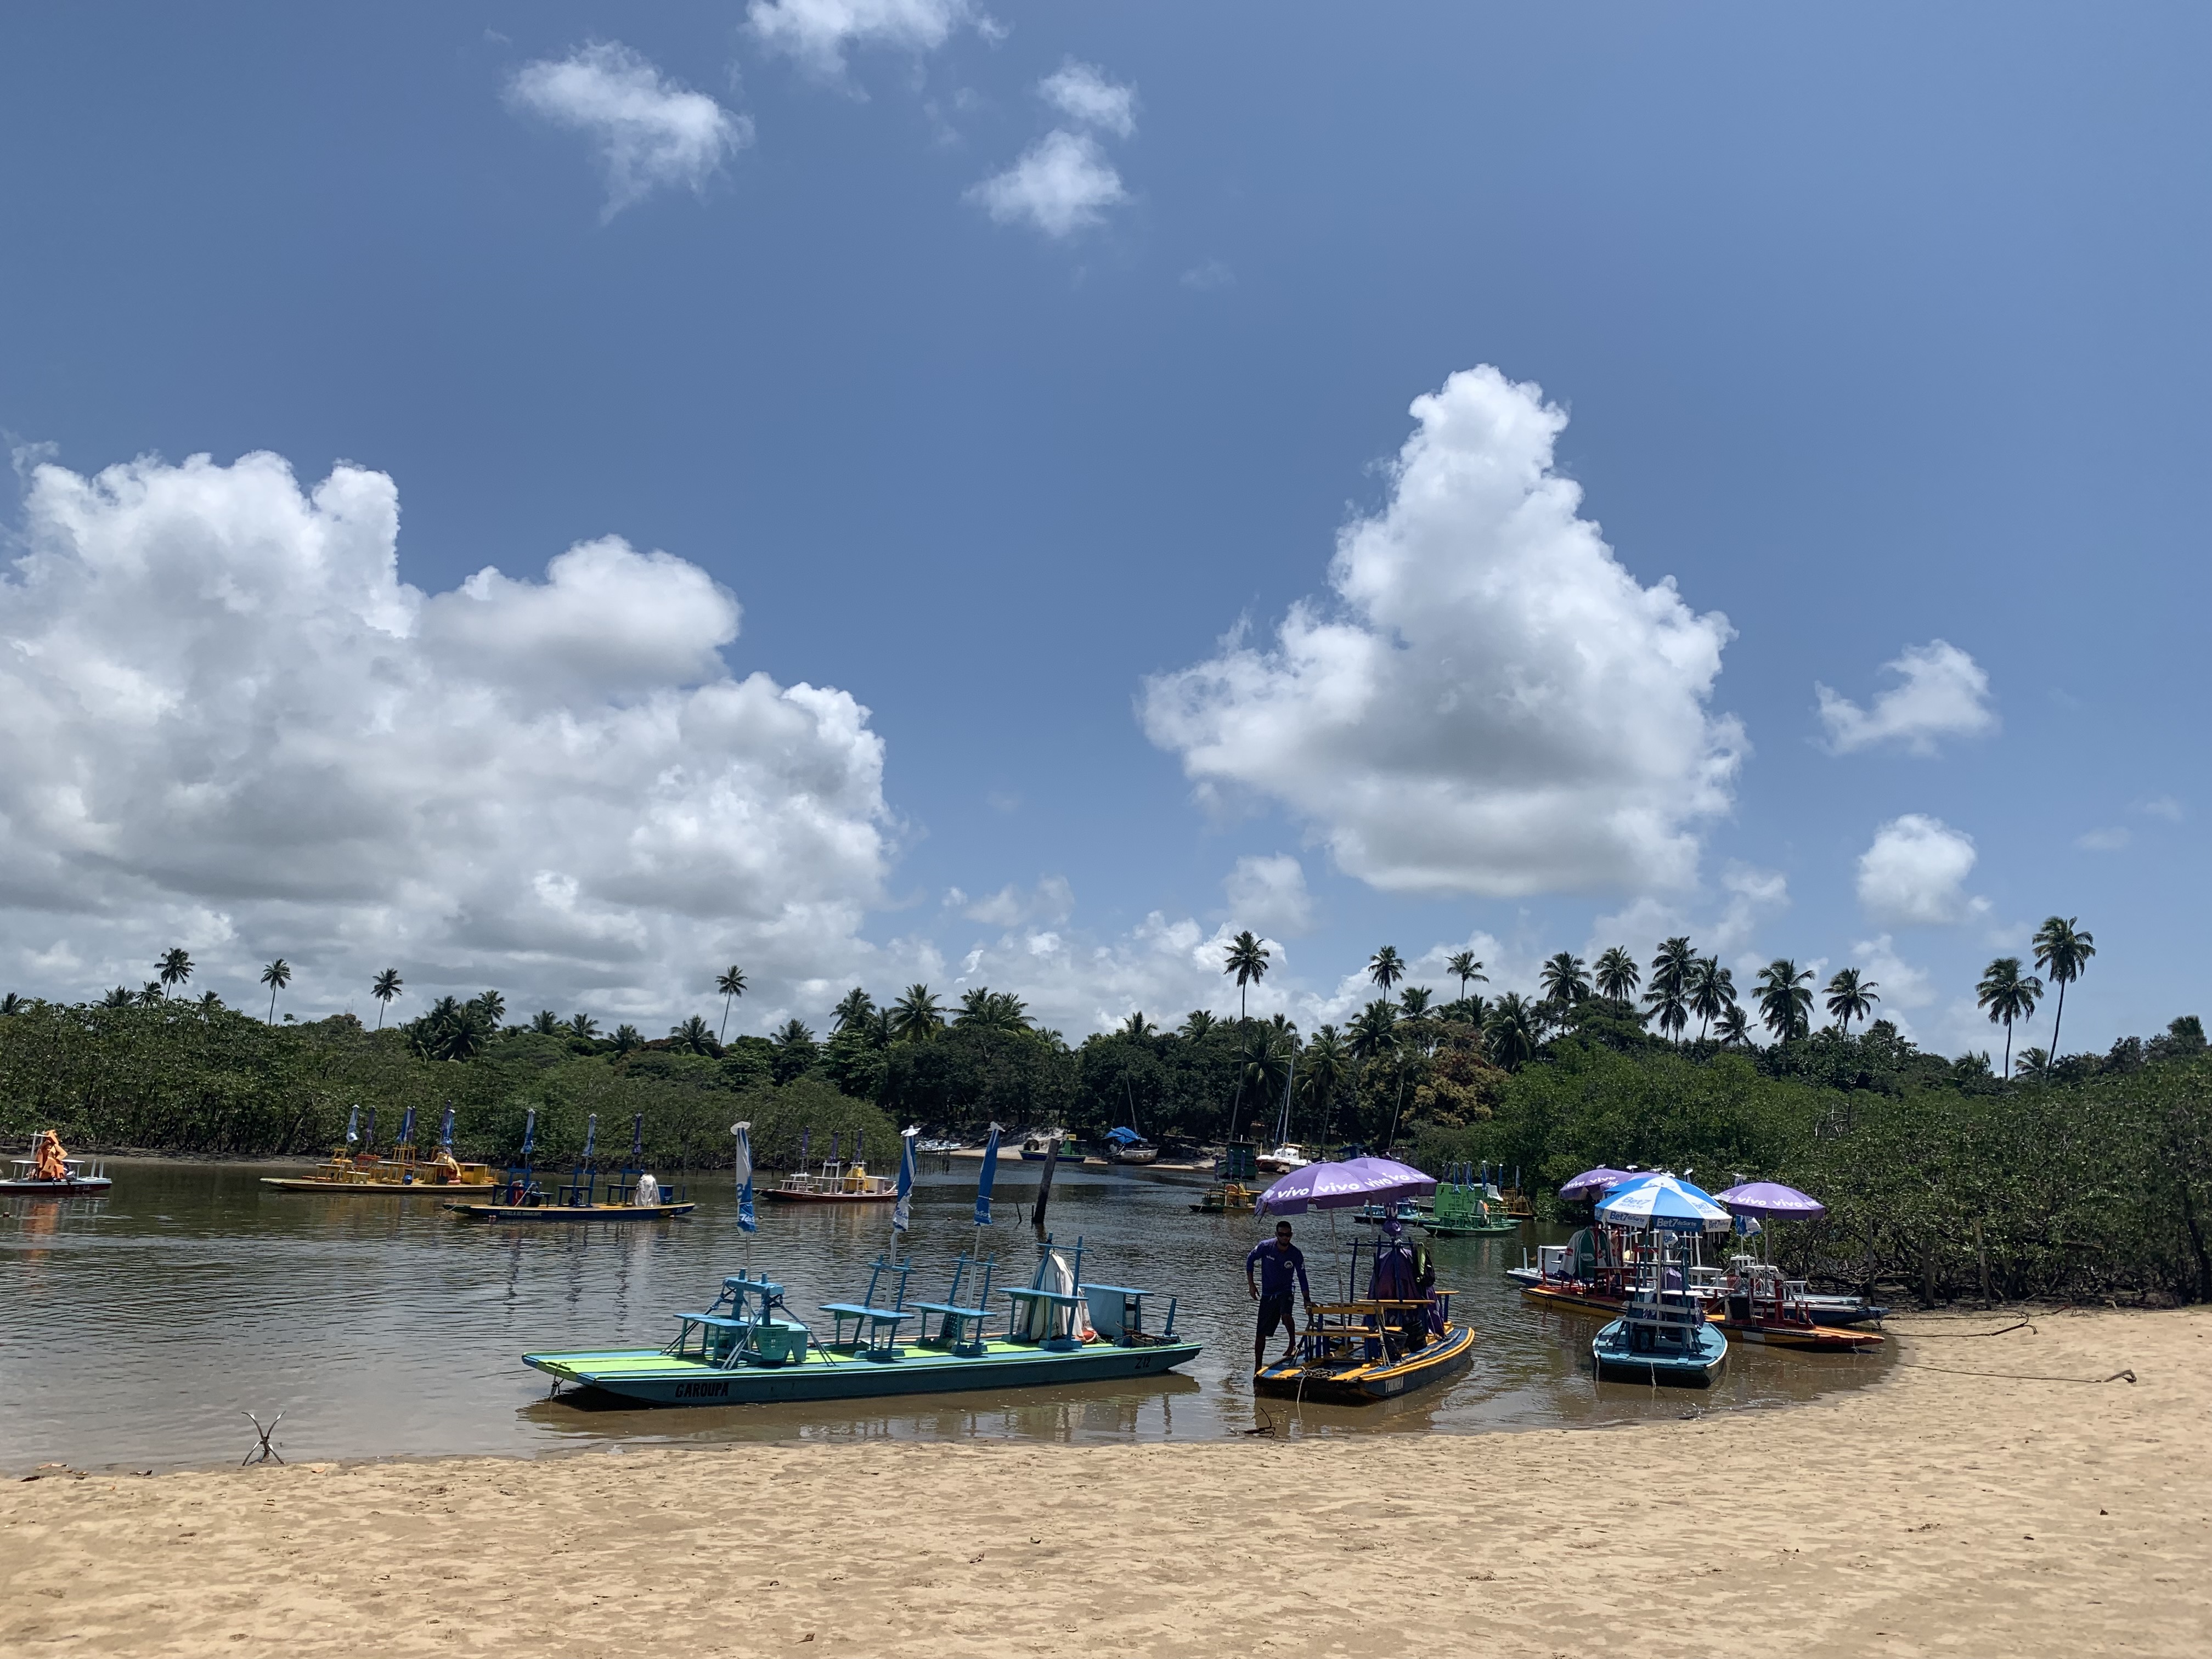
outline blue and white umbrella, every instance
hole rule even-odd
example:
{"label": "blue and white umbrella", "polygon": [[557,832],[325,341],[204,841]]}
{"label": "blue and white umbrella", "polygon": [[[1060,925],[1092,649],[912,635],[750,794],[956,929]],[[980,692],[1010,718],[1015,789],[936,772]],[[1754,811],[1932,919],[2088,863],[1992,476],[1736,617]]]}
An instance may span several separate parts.
{"label": "blue and white umbrella", "polygon": [[978,1182],[975,1210],[975,1224],[978,1228],[993,1225],[991,1206],[1003,1127],[994,1121],[990,1125]]}
{"label": "blue and white umbrella", "polygon": [[914,1126],[902,1132],[901,1157],[896,1184],[896,1198],[892,1222],[895,1234],[907,1232],[911,1226],[911,1202],[916,1172],[915,1141],[921,1132],[919,1126]]}
{"label": "blue and white umbrella", "polygon": [[349,1146],[358,1139],[359,1106],[356,1105],[350,1110],[345,1133],[345,1141]]}
{"label": "blue and white umbrella", "polygon": [[750,1121],[734,1123],[732,1132],[735,1139],[735,1177],[738,1190],[738,1224],[743,1231],[749,1234],[757,1230],[752,1182],[753,1160],[750,1145]]}
{"label": "blue and white umbrella", "polygon": [[1598,1219],[1613,1225],[1674,1231],[1729,1232],[1734,1218],[1702,1188],[1672,1175],[1655,1174],[1613,1188],[1596,1208]]}
{"label": "blue and white umbrella", "polygon": [[441,1149],[450,1151],[453,1146],[455,1121],[455,1109],[449,1105],[444,1109],[439,1143]]}

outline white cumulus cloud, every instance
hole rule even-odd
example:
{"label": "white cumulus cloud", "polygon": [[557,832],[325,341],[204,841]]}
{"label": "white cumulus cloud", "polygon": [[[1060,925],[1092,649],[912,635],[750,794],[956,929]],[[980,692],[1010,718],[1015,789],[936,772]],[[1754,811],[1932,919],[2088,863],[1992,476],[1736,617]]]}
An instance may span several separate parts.
{"label": "white cumulus cloud", "polygon": [[660,186],[686,186],[699,191],[728,155],[751,143],[753,130],[750,118],[727,111],[710,97],[665,77],[653,64],[618,41],[587,45],[564,58],[533,61],[515,73],[507,92],[513,106],[586,135],[597,143],[606,171],[608,196],[602,218],[609,218]]}
{"label": "white cumulus cloud", "polygon": [[1863,709],[1824,684],[1815,684],[1819,710],[1832,749],[1842,754],[1889,742],[1900,743],[1914,754],[1933,755],[1939,738],[1977,736],[1995,730],[1998,719],[1990,705],[1988,675],[1967,653],[1938,638],[1924,646],[1906,647],[1899,657],[1883,665],[1883,672],[1898,676],[1898,683],[1876,695],[1870,708]]}
{"label": "white cumulus cloud", "polygon": [[1075,904],[1071,885],[1063,876],[1049,876],[1041,878],[1035,890],[1024,893],[1012,884],[979,900],[970,900],[957,888],[948,896],[948,902],[966,918],[1004,927],[1036,921],[1063,925],[1069,918]]}
{"label": "white cumulus cloud", "polygon": [[1240,857],[1224,884],[1232,927],[1295,935],[1310,932],[1312,923],[1312,902],[1300,860],[1289,854]]}
{"label": "white cumulus cloud", "polygon": [[766,47],[786,54],[826,79],[842,76],[848,47],[883,46],[921,55],[938,50],[962,27],[972,27],[989,39],[999,35],[998,25],[969,0],[752,0],[747,9],[748,27]]}
{"label": "white cumulus cloud", "polygon": [[398,578],[398,492],[389,476],[349,465],[304,489],[282,459],[261,453],[228,465],[143,459],[87,477],[49,464],[30,473],[21,555],[0,592],[0,961],[24,990],[72,999],[149,977],[156,951],[182,943],[202,961],[193,986],[248,1001],[256,964],[281,953],[298,969],[289,1006],[326,1010],[356,1003],[374,971],[398,966],[415,994],[501,988],[514,1008],[552,1005],[641,1020],[704,1008],[707,973],[740,960],[770,1006],[794,981],[866,955],[854,935],[887,863],[882,742],[847,692],[731,673],[720,653],[738,632],[738,602],[696,566],[610,538],[571,548],[532,580],[485,568],[453,590],[427,595]]}
{"label": "white cumulus cloud", "polygon": [[1928,815],[1907,814],[1880,825],[1869,847],[1858,860],[1856,887],[1860,904],[1876,921],[1891,925],[1944,925],[1966,921],[1988,910],[1987,900],[1966,895],[1963,886],[1978,858],[1972,837]]}
{"label": "white cumulus cloud", "polygon": [[1698,821],[1726,809],[1744,739],[1737,722],[1707,709],[1730,628],[1719,613],[1694,614],[1668,580],[1644,587],[1618,562],[1594,524],[1578,516],[1580,488],[1553,470],[1553,444],[1567,417],[1530,385],[1486,367],[1459,374],[1411,406],[1419,426],[1396,458],[1389,505],[1342,531],[1329,574],[1336,603],[1293,605],[1269,649],[1231,638],[1213,659],[1146,683],[1141,717],[1153,741],[1176,752],[1202,790],[1239,786],[1279,799],[1316,827],[1344,870],[1384,890],[1510,896],[1611,886],[1680,888],[1695,878]]}
{"label": "white cumulus cloud", "polygon": [[1128,199],[1120,176],[1093,138],[1055,128],[1030,148],[1010,168],[973,186],[967,194],[1000,223],[1028,223],[1048,236],[1063,238],[1103,222],[1103,210]]}
{"label": "white cumulus cloud", "polygon": [[1099,68],[1069,58],[1059,70],[1038,82],[1037,94],[1069,118],[1126,139],[1135,132],[1135,88],[1110,82]]}

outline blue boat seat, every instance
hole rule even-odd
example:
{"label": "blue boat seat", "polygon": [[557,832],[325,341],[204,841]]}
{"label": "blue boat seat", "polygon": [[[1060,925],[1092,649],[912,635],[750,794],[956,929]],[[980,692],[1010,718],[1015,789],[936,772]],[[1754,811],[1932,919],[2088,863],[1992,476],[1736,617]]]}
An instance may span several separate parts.
{"label": "blue boat seat", "polygon": [[860,1304],[836,1303],[823,1304],[823,1311],[833,1317],[833,1346],[846,1346],[845,1324],[849,1321],[855,1326],[850,1346],[870,1358],[889,1359],[899,1358],[897,1344],[899,1327],[917,1315],[905,1309],[885,1309]]}

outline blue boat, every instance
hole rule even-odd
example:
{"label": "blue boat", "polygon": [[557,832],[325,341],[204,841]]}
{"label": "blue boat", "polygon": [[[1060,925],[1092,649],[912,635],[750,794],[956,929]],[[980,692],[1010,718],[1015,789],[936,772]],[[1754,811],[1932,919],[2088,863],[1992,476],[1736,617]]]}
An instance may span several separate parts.
{"label": "blue boat", "polygon": [[1728,1339],[1720,1327],[1708,1321],[1704,1301],[1687,1286],[1687,1276],[1668,1247],[1668,1234],[1654,1233],[1654,1243],[1630,1246],[1638,1278],[1620,1316],[1602,1328],[1592,1342],[1592,1356],[1599,1377],[1647,1383],[1709,1384],[1717,1375],[1728,1357]]}
{"label": "blue boat", "polygon": [[987,1390],[1163,1375],[1198,1355],[1200,1346],[1175,1335],[1175,1299],[1159,1331],[1146,1329],[1146,1291],[1080,1281],[1081,1241],[1071,1263],[1047,1239],[1030,1283],[998,1291],[1006,1305],[992,1307],[993,1261],[958,1257],[943,1301],[908,1301],[913,1263],[878,1257],[860,1300],[825,1304],[811,1322],[791,1310],[783,1283],[745,1272],[726,1279],[712,1308],[680,1315],[678,1337],[662,1349],[526,1353],[524,1362],[553,1377],[556,1395],[565,1383],[654,1405],[689,1406],[836,1400],[941,1392]]}

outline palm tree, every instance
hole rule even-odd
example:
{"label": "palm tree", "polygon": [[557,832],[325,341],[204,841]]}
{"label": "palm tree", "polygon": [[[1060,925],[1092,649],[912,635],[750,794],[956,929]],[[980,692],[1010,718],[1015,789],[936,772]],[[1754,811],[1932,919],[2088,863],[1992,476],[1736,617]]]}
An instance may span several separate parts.
{"label": "palm tree", "polygon": [[876,1012],[876,1006],[864,988],[855,987],[841,1000],[833,1011],[833,1030],[841,1030],[864,1024]]}
{"label": "palm tree", "polygon": [[561,1023],[556,1011],[546,1009],[538,1012],[532,1018],[530,1028],[534,1034],[550,1036],[560,1035]]}
{"label": "palm tree", "polygon": [[1012,994],[993,992],[985,988],[978,988],[963,994],[956,1023],[963,1026],[978,1029],[1025,1032],[1034,1030],[1033,1022],[1026,1013],[1024,1001]]}
{"label": "palm tree", "polygon": [[1538,1039],[1533,1009],[1518,992],[1507,992],[1498,998],[1492,1005],[1486,1030],[1486,1042],[1493,1059],[1507,1071],[1516,1070],[1534,1056]]}
{"label": "palm tree", "polygon": [[1547,1001],[1565,1006],[1586,1000],[1590,994],[1590,983],[1583,961],[1569,951],[1561,951],[1547,960],[1540,969],[1539,979]]}
{"label": "palm tree", "polygon": [[1641,968],[1623,947],[1614,946],[1602,953],[1595,965],[1594,981],[1600,994],[1614,1002],[1626,1004],[1632,1000],[1641,981]]}
{"label": "palm tree", "polygon": [[181,947],[173,947],[164,953],[157,965],[158,978],[165,994],[183,985],[189,981],[194,969],[194,964],[186,951]]}
{"label": "palm tree", "polygon": [[1141,1011],[1135,1011],[1128,1016],[1117,1034],[1129,1038],[1144,1039],[1158,1035],[1158,1028],[1150,1024]]}
{"label": "palm tree", "polygon": [[270,1000],[268,1023],[273,1024],[276,994],[289,984],[293,971],[289,963],[280,957],[267,965],[260,975],[260,982],[270,988]]}
{"label": "palm tree", "polygon": [[503,1019],[506,1006],[504,996],[495,989],[489,989],[472,1000],[471,1006],[480,1009],[486,1026],[495,1031]]}
{"label": "palm tree", "polygon": [[1694,958],[1685,976],[1685,991],[1688,1010],[1700,1018],[1700,1044],[1705,1041],[1710,1023],[1735,1001],[1731,970],[1720,967],[1717,957]]}
{"label": "palm tree", "polygon": [[925,983],[910,984],[905,994],[891,1006],[891,1023],[894,1036],[899,1042],[927,1042],[945,1024],[941,1006]]}
{"label": "palm tree", "polygon": [[2010,1077],[2012,1028],[2014,1021],[2031,1018],[2045,988],[2038,976],[2023,974],[2021,960],[2015,956],[1993,959],[1977,987],[1977,1005],[1987,1011],[1990,1023],[2001,1023],[2005,1030],[2005,1057],[2002,1076]]}
{"label": "palm tree", "polygon": [[1211,1031],[1216,1023],[1215,1018],[1209,1012],[1201,1009],[1191,1011],[1180,1029],[1180,1034],[1188,1041],[1196,1041],[1203,1038]]}
{"label": "palm tree", "polygon": [[2051,1060],[2051,1054],[2039,1047],[2030,1047],[2023,1049],[2014,1064],[2014,1074],[2024,1077],[2047,1077]]}
{"label": "palm tree", "polygon": [[814,1064],[818,1051],[812,1031],[794,1017],[770,1036],[775,1049],[775,1070],[780,1081],[787,1081],[804,1073]]}
{"label": "palm tree", "polygon": [[126,1008],[131,1006],[135,999],[126,986],[118,985],[108,991],[103,998],[100,1006],[109,1008]]}
{"label": "palm tree", "polygon": [[1869,1016],[1873,1004],[1879,1001],[1875,981],[1863,981],[1856,968],[1840,969],[1826,986],[1826,1010],[1837,1019],[1839,1031],[1846,1036],[1850,1020]]}
{"label": "palm tree", "polygon": [[1317,1099],[1322,1108],[1322,1147],[1327,1147],[1329,1111],[1338,1086],[1352,1061],[1342,1036],[1335,1026],[1326,1024],[1318,1028],[1301,1054],[1297,1085],[1310,1105]]}
{"label": "palm tree", "polygon": [[1387,994],[1398,981],[1404,977],[1406,969],[1402,959],[1394,946],[1385,945],[1371,957],[1367,970],[1372,981]]}
{"label": "palm tree", "polygon": [[1690,1009],[1684,982],[1675,978],[1656,979],[1653,987],[1643,998],[1664,1036],[1678,1040],[1682,1030],[1686,1028]]}
{"label": "palm tree", "polygon": [[617,1055],[624,1055],[641,1047],[644,1042],[641,1035],[634,1025],[625,1023],[618,1025],[611,1040]]}
{"label": "palm tree", "polygon": [[2057,987],[2057,1000],[2050,1054],[2055,1058],[2060,1054],[2059,1042],[2066,987],[2085,972],[2087,963],[2096,953],[2093,934],[2077,928],[2078,918],[2063,918],[2051,915],[2033,936],[2033,945],[2035,963],[2047,973],[2050,982]]}
{"label": "palm tree", "polygon": [[1422,1019],[1430,1013],[1434,993],[1427,988],[1409,987],[1400,994],[1400,1004],[1402,1013],[1409,1019]]}
{"label": "palm tree", "polygon": [[1272,1097],[1285,1079],[1293,1048],[1276,1030],[1263,1025],[1246,1033],[1240,1054],[1240,1087],[1249,1086],[1255,1095],[1255,1100],[1263,1102]]}
{"label": "palm tree", "polygon": [[1750,1034],[1747,1018],[1741,1006],[1734,1000],[1729,1000],[1720,1012],[1714,1028],[1724,1047],[1749,1046]]}
{"label": "palm tree", "polygon": [[1236,976],[1240,994],[1240,1024],[1246,1018],[1246,990],[1249,983],[1263,979],[1270,966],[1270,953],[1263,943],[1248,929],[1239,933],[1225,949],[1224,972]]}
{"label": "palm tree", "polygon": [[27,1006],[25,1000],[18,994],[10,992],[0,998],[0,1018],[11,1017],[20,1012]]}
{"label": "palm tree", "polygon": [[725,997],[725,1012],[717,1039],[718,1042],[726,1038],[727,1021],[733,1000],[743,994],[746,988],[746,976],[739,966],[733,964],[716,978],[714,989]]}
{"label": "palm tree", "polygon": [[711,1054],[720,1045],[702,1017],[694,1015],[670,1029],[668,1036],[694,1054],[704,1055]]}
{"label": "palm tree", "polygon": [[1350,1025],[1348,1052],[1352,1060],[1364,1064],[1394,1049],[1399,1012],[1395,1006],[1384,1000],[1378,999],[1368,1003]]}
{"label": "palm tree", "polygon": [[1805,984],[1814,977],[1812,969],[1799,970],[1792,959],[1777,958],[1759,972],[1757,999],[1763,1023],[1783,1042],[1804,1036],[1809,1030],[1813,994]]}
{"label": "palm tree", "polygon": [[376,975],[372,984],[372,996],[380,1002],[380,1016],[378,1024],[380,1030],[390,1001],[404,992],[404,981],[397,969],[388,969]]}
{"label": "palm tree", "polygon": [[164,988],[157,980],[150,980],[144,982],[136,1000],[139,1006],[156,1006],[166,999]]}
{"label": "palm tree", "polygon": [[1475,957],[1471,951],[1460,951],[1449,959],[1446,969],[1460,983],[1462,1000],[1466,1000],[1468,985],[1472,981],[1488,982],[1486,975],[1482,970],[1485,964]]}
{"label": "palm tree", "polygon": [[211,990],[204,994],[198,1003],[204,1018],[222,1009],[223,1005],[218,994]]}
{"label": "palm tree", "polygon": [[571,1038],[586,1041],[595,1041],[599,1034],[596,1019],[581,1012],[573,1015],[566,1024],[566,1028]]}

